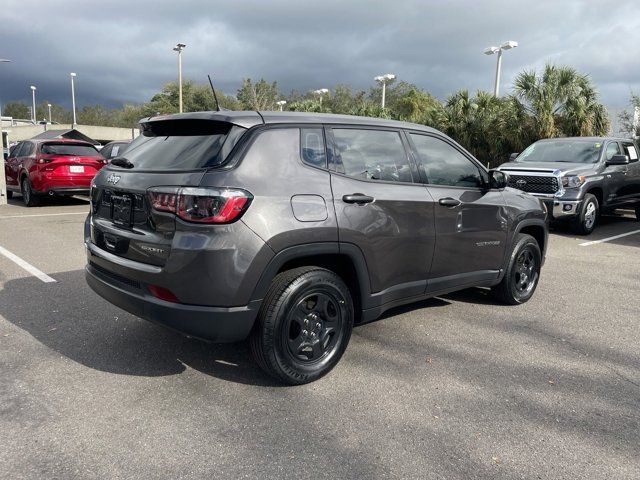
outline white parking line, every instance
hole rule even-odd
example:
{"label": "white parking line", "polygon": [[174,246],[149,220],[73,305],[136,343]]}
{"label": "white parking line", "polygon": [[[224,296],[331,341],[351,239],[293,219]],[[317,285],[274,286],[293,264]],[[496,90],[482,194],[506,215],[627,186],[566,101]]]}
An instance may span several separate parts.
{"label": "white parking line", "polygon": [[15,263],[22,268],[45,283],[49,283],[56,282],[56,280],[46,274],[24,260],[7,250],[0,246],[0,254],[4,256]]}
{"label": "white parking line", "polygon": [[633,231],[618,235],[594,241],[586,242],[579,244],[579,246],[588,246],[592,245],[606,242],[627,236],[635,234],[640,233],[640,230],[637,230]]}
{"label": "white parking line", "polygon": [[42,214],[20,215],[16,215],[0,216],[0,220],[3,219],[21,218],[32,217],[41,217],[54,216],[77,215],[87,215],[89,212],[68,212],[66,213],[56,213]]}

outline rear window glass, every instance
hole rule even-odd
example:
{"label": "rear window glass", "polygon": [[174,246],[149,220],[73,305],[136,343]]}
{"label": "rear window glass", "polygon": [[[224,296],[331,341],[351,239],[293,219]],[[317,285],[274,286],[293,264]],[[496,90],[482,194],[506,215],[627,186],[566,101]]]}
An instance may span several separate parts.
{"label": "rear window glass", "polygon": [[166,120],[142,124],[143,131],[132,143],[127,146],[125,151],[118,156],[127,159],[136,169],[159,170],[187,170],[214,167],[222,163],[245,129],[228,123],[204,120]]}
{"label": "rear window glass", "polygon": [[41,146],[41,152],[44,154],[62,155],[73,156],[98,156],[98,152],[93,146],[79,144],[59,143],[49,143]]}

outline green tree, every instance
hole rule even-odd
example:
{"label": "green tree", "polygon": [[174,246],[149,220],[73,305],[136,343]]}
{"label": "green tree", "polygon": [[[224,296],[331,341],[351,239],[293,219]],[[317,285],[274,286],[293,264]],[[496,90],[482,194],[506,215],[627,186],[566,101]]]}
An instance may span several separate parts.
{"label": "green tree", "polygon": [[618,117],[621,124],[621,131],[629,136],[636,137],[640,136],[640,121],[635,114],[640,115],[640,96],[632,93],[630,100],[630,106],[631,108],[620,113]]}
{"label": "green tree", "polygon": [[108,109],[101,105],[86,105],[77,112],[77,123],[83,125],[117,126],[119,126],[117,120],[117,111]]}
{"label": "green tree", "polygon": [[539,75],[534,71],[526,71],[519,74],[514,81],[514,89],[515,95],[533,119],[533,133],[536,138],[546,138],[562,135],[604,135],[608,129],[608,117],[605,107],[599,103],[597,93],[588,76],[580,73],[570,67],[547,64]]}
{"label": "green tree", "polygon": [[399,120],[422,124],[437,128],[443,123],[443,106],[433,95],[412,85],[400,96],[394,100],[390,107],[395,117]]}
{"label": "green tree", "polygon": [[237,93],[237,98],[244,110],[276,110],[276,103],[280,97],[277,85],[277,82],[270,83],[262,78],[255,83],[249,78],[244,79],[241,87]]}
{"label": "green tree", "polygon": [[2,113],[3,116],[9,116],[15,119],[30,119],[30,113],[29,107],[26,103],[20,102],[9,102],[3,106]]}

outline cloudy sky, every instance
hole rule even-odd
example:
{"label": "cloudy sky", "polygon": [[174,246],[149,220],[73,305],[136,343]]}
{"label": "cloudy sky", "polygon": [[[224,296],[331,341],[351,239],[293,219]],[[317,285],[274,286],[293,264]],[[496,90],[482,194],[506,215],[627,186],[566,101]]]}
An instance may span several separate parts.
{"label": "cloudy sky", "polygon": [[0,57],[13,60],[0,65],[0,102],[19,100],[30,101],[29,85],[37,85],[37,99],[70,105],[69,72],[77,72],[77,97],[79,105],[97,103],[115,107],[127,102],[144,102],[177,74],[176,55],[171,49],[178,41],[187,44],[183,56],[185,77],[203,82],[209,72],[220,89],[234,95],[243,77],[264,78],[278,81],[282,91],[315,89],[345,83],[361,88],[371,87],[373,75],[391,72],[443,98],[459,88],[492,90],[496,57],[482,55],[483,48],[509,40],[519,41],[519,47],[504,54],[502,88],[506,92],[515,74],[523,69],[538,68],[546,62],[571,65],[592,76],[601,93],[603,102],[611,107],[626,106],[630,91],[640,92],[640,9],[636,0],[569,0],[545,1],[452,0],[446,1],[388,0],[383,2],[347,0],[182,1],[2,0],[0,11]]}

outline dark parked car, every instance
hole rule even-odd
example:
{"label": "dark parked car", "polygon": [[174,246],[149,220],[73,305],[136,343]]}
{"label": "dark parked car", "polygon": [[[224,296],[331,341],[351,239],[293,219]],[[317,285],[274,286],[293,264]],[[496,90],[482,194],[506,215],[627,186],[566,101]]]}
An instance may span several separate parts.
{"label": "dark parked car", "polygon": [[91,180],[104,165],[106,161],[90,143],[69,139],[39,140],[33,139],[23,141],[12,147],[9,155],[5,163],[5,173],[8,195],[10,199],[14,192],[21,193],[25,205],[30,207],[38,204],[42,195],[66,195],[89,194]]}
{"label": "dark parked car", "polygon": [[439,132],[420,125],[360,117],[274,112],[203,112],[150,118],[141,122],[142,134],[131,143],[124,156],[115,159],[97,175],[92,186],[91,211],[84,228],[88,259],[85,278],[93,290],[114,304],[134,314],[193,336],[218,342],[237,341],[249,337],[254,356],[262,369],[289,384],[310,382],[330,370],[344,353],[354,324],[372,321],[388,308],[474,286],[490,287],[503,302],[516,305],[530,299],[537,285],[547,242],[546,212],[539,199],[507,187],[504,173],[487,170],[460,146]]}
{"label": "dark parked car", "polygon": [[122,155],[131,142],[130,140],[121,140],[108,143],[100,150],[101,155],[108,161],[115,157]]}
{"label": "dark parked car", "polygon": [[640,163],[638,159],[638,149],[633,140],[621,138],[575,137],[540,140],[531,145],[520,154],[512,154],[510,162],[500,165],[499,169],[509,174],[509,185],[541,198],[546,204],[553,219],[570,221],[578,234],[589,234],[594,230],[600,213],[610,212],[618,208],[635,208],[636,217],[640,220]]}

